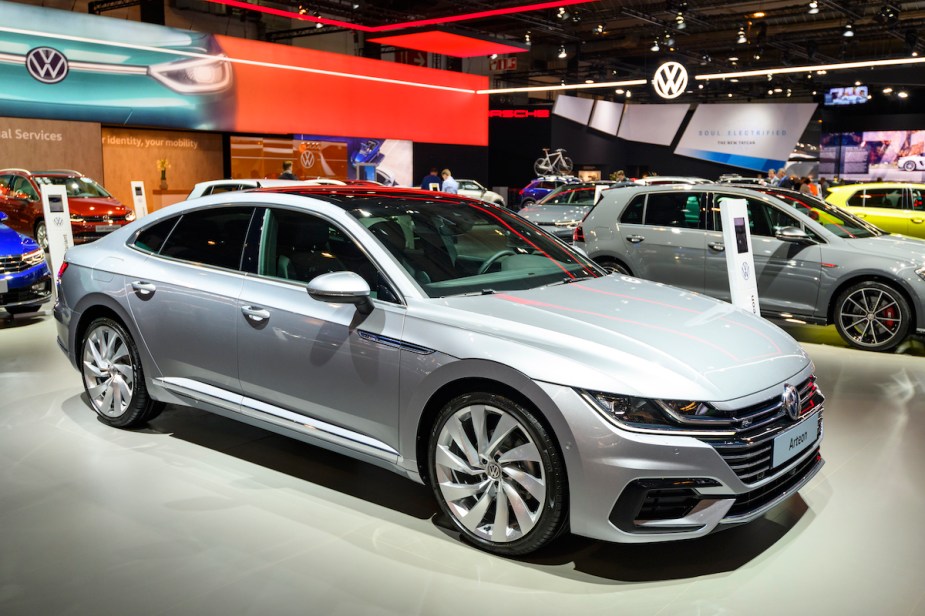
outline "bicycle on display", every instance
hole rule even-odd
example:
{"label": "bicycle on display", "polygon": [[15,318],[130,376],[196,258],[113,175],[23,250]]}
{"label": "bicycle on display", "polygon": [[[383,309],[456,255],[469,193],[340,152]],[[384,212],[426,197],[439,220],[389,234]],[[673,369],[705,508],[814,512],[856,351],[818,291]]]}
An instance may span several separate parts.
{"label": "bicycle on display", "polygon": [[571,173],[573,166],[573,161],[565,155],[567,151],[559,147],[550,154],[550,148],[543,148],[544,156],[537,159],[534,165],[534,170],[537,176],[548,175],[565,175]]}

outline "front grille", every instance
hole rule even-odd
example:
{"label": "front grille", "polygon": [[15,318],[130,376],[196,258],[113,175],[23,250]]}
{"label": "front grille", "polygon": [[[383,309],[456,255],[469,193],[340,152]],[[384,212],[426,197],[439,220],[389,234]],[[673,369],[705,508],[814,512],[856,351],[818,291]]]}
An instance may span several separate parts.
{"label": "front grille", "polygon": [[119,216],[80,216],[85,222],[100,223],[106,222],[107,223],[119,223],[125,221],[125,215]]}
{"label": "front grille", "polygon": [[[719,439],[715,438],[702,438],[701,440],[713,446],[742,481],[749,484],[759,482],[773,472],[772,464],[773,438],[781,432],[793,426],[795,422],[785,412],[780,398],[774,398],[746,408],[734,411],[727,419],[732,419],[736,437]],[[802,404],[800,417],[804,417],[822,406],[824,397],[816,385],[814,376],[797,386]],[[822,421],[821,412],[817,421]]]}
{"label": "front grille", "polygon": [[748,514],[768,504],[800,483],[807,474],[812,472],[821,462],[820,450],[816,448],[814,452],[803,461],[785,474],[777,478],[758,489],[739,495],[727,514],[727,517],[735,517]]}
{"label": "front grille", "polygon": [[34,266],[34,264],[30,264],[23,260],[21,255],[16,255],[12,256],[0,256],[0,274],[13,273],[24,271]]}

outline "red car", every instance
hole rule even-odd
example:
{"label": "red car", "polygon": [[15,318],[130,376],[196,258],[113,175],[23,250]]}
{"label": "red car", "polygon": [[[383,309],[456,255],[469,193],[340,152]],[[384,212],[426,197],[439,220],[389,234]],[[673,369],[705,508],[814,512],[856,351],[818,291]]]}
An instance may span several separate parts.
{"label": "red car", "polygon": [[46,250],[48,243],[41,198],[41,186],[62,185],[66,187],[74,241],[79,244],[95,240],[135,219],[135,213],[109,194],[100,184],[76,171],[70,170],[30,171],[23,169],[2,169],[0,173],[0,211],[8,215],[5,225],[34,238]]}

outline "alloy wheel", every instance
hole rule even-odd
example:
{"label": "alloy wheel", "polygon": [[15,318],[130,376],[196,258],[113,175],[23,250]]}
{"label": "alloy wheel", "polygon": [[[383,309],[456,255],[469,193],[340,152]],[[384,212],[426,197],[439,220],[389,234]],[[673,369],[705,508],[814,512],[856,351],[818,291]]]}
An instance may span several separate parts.
{"label": "alloy wheel", "polygon": [[899,299],[887,287],[873,286],[863,286],[848,293],[840,303],[838,316],[840,328],[851,340],[855,345],[864,348],[889,348],[896,342],[896,338],[904,333],[907,326],[904,320],[906,316]]}
{"label": "alloy wheel", "polygon": [[47,227],[44,221],[40,221],[36,226],[35,233],[35,237],[36,241],[43,250],[47,251],[49,246],[48,241]]}
{"label": "alloy wheel", "polygon": [[113,418],[122,416],[131,404],[135,386],[135,369],[129,348],[122,336],[113,328],[107,325],[99,325],[92,330],[85,340],[82,359],[84,379],[87,393],[95,409],[103,416]]}
{"label": "alloy wheel", "polygon": [[448,509],[458,522],[477,538],[496,544],[514,541],[529,533],[537,524],[547,502],[547,479],[539,448],[527,429],[511,414],[499,408],[485,404],[471,404],[458,410],[444,423],[437,437],[434,465],[438,487]]}

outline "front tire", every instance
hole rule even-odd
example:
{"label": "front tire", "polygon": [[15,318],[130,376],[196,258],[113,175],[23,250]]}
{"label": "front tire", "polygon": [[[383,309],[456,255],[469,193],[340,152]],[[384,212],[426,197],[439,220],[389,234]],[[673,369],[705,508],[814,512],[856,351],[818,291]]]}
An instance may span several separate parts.
{"label": "front tire", "polygon": [[39,220],[36,224],[34,231],[34,236],[36,241],[43,250],[47,252],[49,248],[47,229],[46,224],[44,220]]}
{"label": "front tire", "polygon": [[915,162],[910,160],[911,161],[906,161],[903,166],[903,169],[907,171],[915,171],[917,167],[916,163]]}
{"label": "front tire", "polygon": [[164,405],[151,399],[147,392],[138,351],[134,341],[123,325],[114,319],[103,317],[93,321],[86,330],[81,347],[82,374],[85,390],[92,406],[103,422],[114,427],[129,428],[142,424],[159,414]]}
{"label": "front tire", "polygon": [[532,412],[503,396],[487,393],[473,393],[456,397],[441,410],[430,436],[429,445],[429,464],[430,482],[441,509],[450,519],[466,541],[488,552],[508,556],[522,555],[535,551],[555,538],[563,526],[566,514],[567,482],[562,457],[554,440]]}
{"label": "front tire", "polygon": [[873,281],[864,281],[848,287],[837,298],[834,312],[837,331],[848,344],[856,348],[880,352],[892,350],[905,339],[912,325],[912,312],[907,301],[899,291],[888,285]]}

